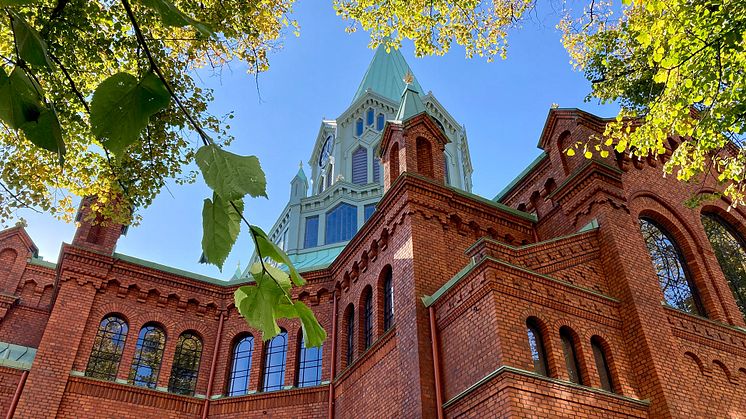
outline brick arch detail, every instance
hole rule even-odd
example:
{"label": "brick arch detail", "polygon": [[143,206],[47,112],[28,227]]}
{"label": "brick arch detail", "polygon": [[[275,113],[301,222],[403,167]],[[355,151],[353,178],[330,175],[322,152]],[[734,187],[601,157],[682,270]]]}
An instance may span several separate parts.
{"label": "brick arch detail", "polygon": [[[553,322],[546,319],[550,316],[543,312],[536,310],[532,305],[520,312],[521,325],[525,328],[529,319],[535,319],[540,330],[541,336],[544,346],[545,354],[547,358],[548,376],[556,378],[559,377],[559,371],[561,367],[556,356],[558,348],[555,343],[554,336]],[[524,341],[528,344],[527,335]]]}
{"label": "brick arch detail", "polygon": [[[618,347],[617,342],[602,331],[595,328],[587,329],[584,335],[584,342],[590,346],[594,338],[597,338],[603,350],[607,365],[611,375],[612,386],[613,390],[619,394],[625,394],[625,384],[624,379],[620,373],[621,368],[619,362],[618,353],[615,348]],[[600,373],[596,367],[594,354],[591,347],[589,354],[593,357],[593,362],[589,363],[589,367],[597,371],[593,381],[600,386]]]}
{"label": "brick arch detail", "polygon": [[683,353],[684,358],[688,358],[690,360],[694,362],[700,372],[703,376],[710,377],[711,373],[708,366],[704,363],[698,355],[691,351],[688,350]]}
{"label": "brick arch detail", "polygon": [[586,333],[585,328],[581,325],[573,324],[564,318],[558,318],[553,322],[554,332],[551,338],[552,340],[556,339],[557,355],[562,362],[557,363],[563,373],[558,375],[561,379],[570,380],[564,367],[564,354],[562,349],[562,345],[560,337],[560,329],[567,328],[570,332],[575,344],[576,355],[579,365],[580,372],[582,380],[587,385],[592,382],[590,373],[589,372],[588,351],[582,338]]}

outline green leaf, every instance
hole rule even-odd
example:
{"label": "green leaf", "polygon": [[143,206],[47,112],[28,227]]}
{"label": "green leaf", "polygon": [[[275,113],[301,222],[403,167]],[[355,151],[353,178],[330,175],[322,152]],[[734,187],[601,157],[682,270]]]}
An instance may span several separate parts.
{"label": "green leaf", "polygon": [[202,244],[203,256],[206,261],[219,267],[221,271],[224,263],[232,248],[240,232],[241,215],[244,205],[242,200],[233,201],[235,207],[215,193],[212,200],[208,199],[204,200],[202,215],[203,219],[203,231]]}
{"label": "green leaf", "polygon": [[0,119],[4,122],[12,129],[17,129],[26,123],[37,121],[43,109],[39,93],[40,89],[25,73],[21,68],[15,67],[9,77],[1,67],[0,69]]}
{"label": "green leaf", "polygon": [[306,347],[317,347],[322,345],[327,336],[325,331],[316,318],[312,310],[306,306],[303,302],[297,301],[294,304],[295,309],[302,325],[304,343]]}
{"label": "green leaf", "polygon": [[265,273],[261,272],[251,272],[257,284],[239,287],[234,293],[235,304],[237,309],[250,325],[261,332],[263,340],[268,340],[280,333],[280,329],[276,322],[276,316],[275,309],[281,305],[281,301],[287,301],[284,291]]}
{"label": "green leaf", "polygon": [[191,25],[201,33],[208,37],[213,35],[213,31],[205,24],[197,21],[181,11],[174,4],[167,0],[139,0],[142,4],[154,10],[158,13],[163,24],[167,26],[180,27]]}
{"label": "green leaf", "polygon": [[252,225],[250,228],[253,235],[254,235],[258,253],[263,257],[268,257],[278,263],[284,264],[288,267],[293,283],[298,286],[304,285],[305,281],[299,274],[287,255],[281,248],[271,241],[263,230],[257,226]]}
{"label": "green leaf", "polygon": [[38,0],[0,0],[0,7],[4,7],[23,6],[32,4],[38,2]]}
{"label": "green leaf", "polygon": [[25,21],[22,17],[11,11],[11,23],[19,55],[25,61],[35,66],[51,68],[53,65],[47,53],[47,47],[46,43],[38,32]]}
{"label": "green leaf", "polygon": [[60,124],[56,112],[44,107],[37,121],[29,121],[20,126],[28,139],[37,146],[58,154],[60,165],[64,164],[64,156],[66,152]]}
{"label": "green leaf", "polygon": [[150,117],[168,106],[170,99],[170,95],[162,81],[152,72],[146,73],[140,81],[130,74],[122,72],[109,77],[96,88],[91,104],[91,115],[90,119],[93,133],[97,136],[104,146],[115,154],[121,154],[126,147],[138,139],[142,130],[147,126]]}
{"label": "green leaf", "polygon": [[266,179],[256,156],[240,156],[227,151],[214,144],[210,144],[199,149],[195,156],[196,161],[208,186],[225,199],[232,200],[239,199],[248,194],[254,197],[262,196],[266,197]]}

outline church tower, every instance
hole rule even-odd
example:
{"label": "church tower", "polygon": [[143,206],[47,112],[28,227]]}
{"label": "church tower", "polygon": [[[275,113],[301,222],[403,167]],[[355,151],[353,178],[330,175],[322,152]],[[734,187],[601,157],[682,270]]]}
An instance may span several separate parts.
{"label": "church tower", "polygon": [[[402,161],[403,169],[391,173],[386,170],[387,159],[381,160],[380,151],[387,131],[396,132],[396,128],[416,127],[430,130],[420,140],[420,156],[428,145],[430,168],[423,172],[421,167],[417,173],[429,173],[448,186],[470,192],[472,170],[465,128],[449,114],[431,92],[425,92],[400,51],[394,49],[388,52],[382,45],[376,51],[348,107],[336,119],[322,119],[308,162],[310,169],[308,178],[302,166],[291,182],[290,200],[268,233],[269,237],[286,251],[297,268],[302,270],[315,269],[329,265],[374,212],[377,203],[398,173],[414,170],[414,166],[408,166]],[[407,149],[417,159],[417,139],[413,138],[414,143]]]}

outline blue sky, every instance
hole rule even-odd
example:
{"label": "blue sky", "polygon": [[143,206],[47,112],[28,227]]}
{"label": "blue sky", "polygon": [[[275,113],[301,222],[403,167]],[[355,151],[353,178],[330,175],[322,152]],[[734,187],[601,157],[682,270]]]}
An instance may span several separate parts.
{"label": "blue sky", "polygon": [[[246,73],[244,65],[237,63],[223,70],[222,75],[200,74],[203,85],[215,88],[215,100],[210,109],[214,114],[235,113],[231,126],[236,139],[229,149],[234,153],[258,155],[267,175],[269,198],[246,201],[246,214],[250,221],[268,230],[288,201],[290,181],[297,171],[301,159],[308,174],[307,162],[322,118],[337,118],[348,106],[374,53],[367,48],[368,36],[363,31],[350,35],[343,30],[348,24],[335,15],[330,2],[301,0],[296,4],[294,16],[302,26],[300,38],[289,33],[284,37],[282,49],[270,56],[270,71],[259,75],[259,93],[253,76]],[[425,91],[431,91],[453,116],[466,126],[474,171],[474,193],[491,198],[540,153],[536,145],[551,103],[565,107],[578,107],[601,116],[615,116],[617,107],[583,102],[591,87],[581,73],[573,71],[554,25],[560,17],[547,6],[540,6],[530,21],[509,34],[510,47],[507,59],[488,63],[481,58],[465,59],[463,50],[456,45],[446,56],[415,59],[411,43],[404,43],[402,52]],[[119,240],[117,252],[219,278],[229,279],[240,260],[244,267],[253,250],[247,232],[242,233],[222,272],[210,265],[199,265],[202,201],[211,194],[200,178],[195,185],[179,186],[171,183],[148,209],[141,211],[144,221]],[[71,241],[75,227],[46,216],[28,212],[20,214],[29,222],[28,231],[46,260],[56,261],[61,243]]]}

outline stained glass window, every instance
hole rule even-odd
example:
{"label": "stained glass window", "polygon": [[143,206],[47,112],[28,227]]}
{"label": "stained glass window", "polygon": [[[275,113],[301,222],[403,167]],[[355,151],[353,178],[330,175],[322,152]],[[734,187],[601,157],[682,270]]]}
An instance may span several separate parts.
{"label": "stained glass window", "polygon": [[357,207],[346,203],[341,203],[326,214],[325,239],[325,243],[328,244],[350,240],[356,232],[357,228]]}
{"label": "stained glass window", "polygon": [[383,294],[384,293],[383,305],[384,309],[384,331],[388,331],[394,324],[394,299],[392,275],[392,268],[388,266],[384,268]]}
{"label": "stained glass window", "polygon": [[527,322],[527,331],[530,351],[534,367],[534,372],[546,376],[548,375],[548,371],[546,354],[541,333],[537,323],[535,319],[529,319]]}
{"label": "stained glass window", "polygon": [[369,289],[364,300],[363,315],[363,331],[364,345],[365,349],[369,348],[373,341],[373,302],[372,293]]}
{"label": "stained glass window", "polygon": [[101,321],[98,329],[91,352],[85,374],[87,376],[99,379],[115,381],[128,331],[128,326],[126,321],[115,315],[109,315]]}
{"label": "stained glass window", "polygon": [[703,314],[696,290],[689,277],[684,259],[678,247],[668,234],[652,221],[647,219],[640,219],[640,226],[647,248],[657,274],[660,286],[667,304],[682,311],[695,314]]}
{"label": "stained glass window", "polygon": [[560,334],[565,362],[569,378],[571,382],[582,385],[584,384],[582,378],[577,357],[575,343],[570,331],[566,327],[560,328]]}
{"label": "stained glass window", "polygon": [[286,365],[287,341],[287,332],[282,330],[280,334],[271,339],[267,344],[264,359],[264,366],[262,380],[262,391],[266,392],[280,390],[284,387],[284,381]]}
{"label": "stained glass window", "polygon": [[160,370],[166,338],[164,331],[159,327],[151,324],[145,326],[141,329],[139,334],[135,353],[130,372],[129,381],[132,384],[153,389],[157,386],[157,382]]}
{"label": "stained glass window", "polygon": [[230,377],[229,381],[228,396],[235,396],[247,394],[249,389],[249,382],[254,344],[254,339],[252,335],[246,335],[238,340],[234,345],[232,355],[232,364]]}
{"label": "stained glass window", "polygon": [[173,364],[169,381],[169,391],[174,393],[186,395],[193,395],[196,386],[200,363],[202,352],[202,342],[200,338],[193,333],[187,332],[180,335],[176,346]]}
{"label": "stained glass window", "polygon": [[716,256],[722,271],[728,282],[736,302],[745,319],[746,317],[746,252],[743,241],[738,233],[729,225],[720,218],[714,215],[707,214],[702,216],[702,222],[709,241]]}
{"label": "stained glass window", "polygon": [[608,364],[605,352],[599,338],[595,336],[590,340],[595,362],[602,388],[610,392],[613,392],[613,385],[612,376]]}
{"label": "stained glass window", "polygon": [[304,340],[301,337],[300,342],[300,351],[298,371],[297,387],[304,387],[315,386],[321,384],[322,370],[322,358],[323,346],[312,348],[306,348]]}

